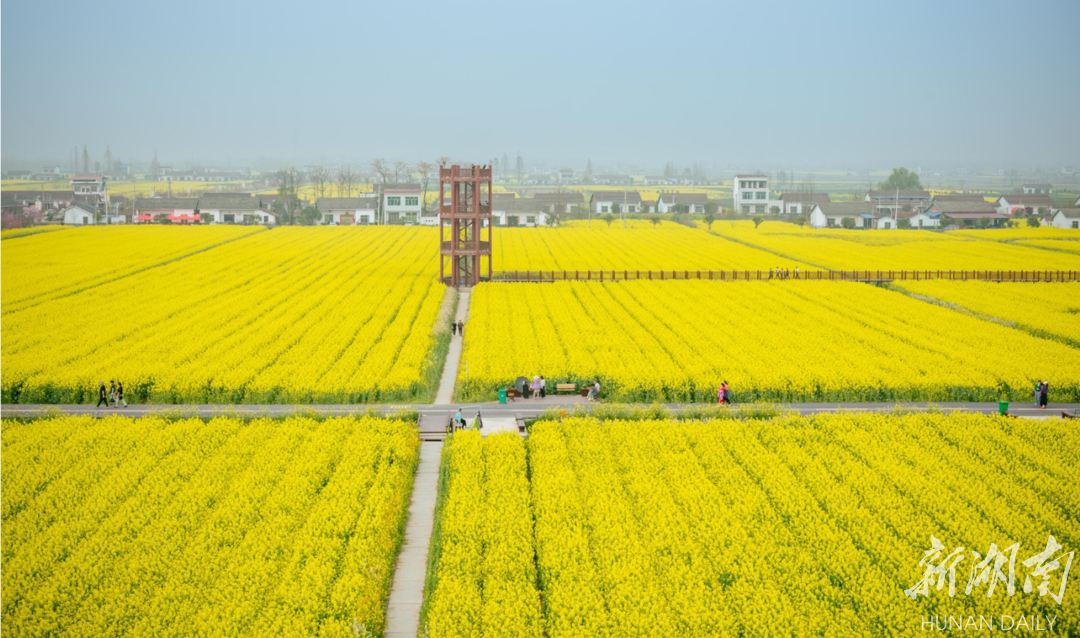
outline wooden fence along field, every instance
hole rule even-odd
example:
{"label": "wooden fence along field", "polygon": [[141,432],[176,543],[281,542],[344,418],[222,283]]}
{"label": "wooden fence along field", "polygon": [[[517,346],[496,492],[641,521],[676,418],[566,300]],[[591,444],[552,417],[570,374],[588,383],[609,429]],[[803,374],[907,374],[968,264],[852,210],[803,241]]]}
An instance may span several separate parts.
{"label": "wooden fence along field", "polygon": [[720,271],[662,270],[658,271],[626,270],[550,270],[502,271],[493,273],[492,281],[508,283],[539,283],[561,281],[594,281],[605,282],[643,280],[767,281],[777,279],[825,281],[878,282],[935,280],[956,281],[1013,282],[1071,282],[1080,281],[1080,271],[1048,270],[1044,271],[982,270],[887,270],[801,271],[796,273],[794,269],[790,269],[783,276],[768,270],[738,270]]}

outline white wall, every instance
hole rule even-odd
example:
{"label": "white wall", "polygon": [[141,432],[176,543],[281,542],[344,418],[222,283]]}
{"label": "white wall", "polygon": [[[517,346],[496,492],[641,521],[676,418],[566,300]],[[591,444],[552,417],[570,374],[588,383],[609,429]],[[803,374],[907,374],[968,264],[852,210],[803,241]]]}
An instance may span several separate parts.
{"label": "white wall", "polygon": [[815,206],[812,211],[810,217],[810,225],[815,228],[823,228],[827,227],[827,219],[819,206]]}
{"label": "white wall", "polygon": [[[630,213],[635,212],[641,212],[647,206],[643,203],[637,203],[628,201],[624,204],[623,200],[604,200],[596,199],[594,203],[594,213],[613,212],[613,205],[618,204],[622,212]],[[606,206],[607,210],[603,210]]]}
{"label": "white wall", "polygon": [[1055,214],[1052,220],[1052,226],[1059,228],[1080,228],[1080,219],[1069,218],[1059,211],[1059,212]]}
{"label": "white wall", "polygon": [[912,228],[930,228],[939,226],[939,219],[930,216],[924,213],[919,213],[909,218]]}
{"label": "white wall", "polygon": [[95,225],[95,213],[87,211],[78,207],[70,207],[64,211],[64,225]]}

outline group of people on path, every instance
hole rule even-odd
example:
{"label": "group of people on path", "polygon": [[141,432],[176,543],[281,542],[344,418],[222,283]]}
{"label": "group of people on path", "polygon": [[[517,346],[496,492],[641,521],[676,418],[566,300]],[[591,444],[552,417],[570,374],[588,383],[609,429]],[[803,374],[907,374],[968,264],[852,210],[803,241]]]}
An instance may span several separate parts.
{"label": "group of people on path", "polygon": [[1048,398],[1048,381],[1042,381],[1036,385],[1034,393],[1036,405],[1043,409],[1047,408]]}
{"label": "group of people on path", "polygon": [[725,379],[719,387],[717,393],[717,403],[720,405],[727,405],[731,403],[731,392],[727,381]]}
{"label": "group of people on path", "polygon": [[541,375],[534,375],[533,379],[529,387],[531,394],[531,399],[538,400],[546,397],[546,379]]}
{"label": "group of people on path", "polygon": [[111,405],[117,407],[129,407],[124,397],[124,388],[122,382],[117,382],[111,379],[107,390],[103,379],[100,383],[98,394],[99,398],[96,407],[100,407],[104,404],[107,408]]}
{"label": "group of people on path", "polygon": [[452,335],[456,335],[463,336],[464,325],[464,321],[459,319],[458,321],[451,321]]}
{"label": "group of people on path", "polygon": [[[770,268],[769,273],[769,280],[776,278],[779,279],[790,279],[792,275],[790,269],[778,267],[774,269]],[[800,273],[799,268],[797,265],[794,270],[794,278],[799,280]]]}

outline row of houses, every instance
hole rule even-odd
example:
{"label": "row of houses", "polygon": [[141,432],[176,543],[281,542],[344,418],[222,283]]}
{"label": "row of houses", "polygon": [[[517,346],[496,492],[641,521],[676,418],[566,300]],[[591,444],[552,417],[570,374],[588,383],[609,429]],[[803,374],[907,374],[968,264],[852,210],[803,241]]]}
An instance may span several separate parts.
{"label": "row of houses", "polygon": [[1020,193],[1000,196],[995,202],[988,202],[980,195],[940,195],[923,198],[910,193],[906,204],[897,204],[899,197],[894,191],[891,205],[871,191],[864,201],[848,202],[823,202],[815,204],[810,214],[810,225],[819,228],[844,226],[845,220],[855,228],[893,228],[904,225],[914,228],[936,228],[949,225],[970,226],[1000,226],[1004,221],[1020,216],[1036,216],[1045,224],[1063,228],[1080,228],[1080,197],[1070,206],[1055,205],[1047,194],[1028,194]]}

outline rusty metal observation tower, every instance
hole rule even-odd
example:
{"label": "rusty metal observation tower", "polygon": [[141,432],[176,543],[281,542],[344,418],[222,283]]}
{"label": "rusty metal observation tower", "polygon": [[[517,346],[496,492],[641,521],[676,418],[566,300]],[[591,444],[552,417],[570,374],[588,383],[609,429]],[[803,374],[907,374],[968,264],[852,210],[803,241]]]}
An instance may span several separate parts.
{"label": "rusty metal observation tower", "polygon": [[492,239],[491,206],[492,172],[490,166],[465,165],[440,166],[439,218],[440,222],[440,277],[443,282],[451,286],[473,286],[484,280],[490,280],[492,271]]}

